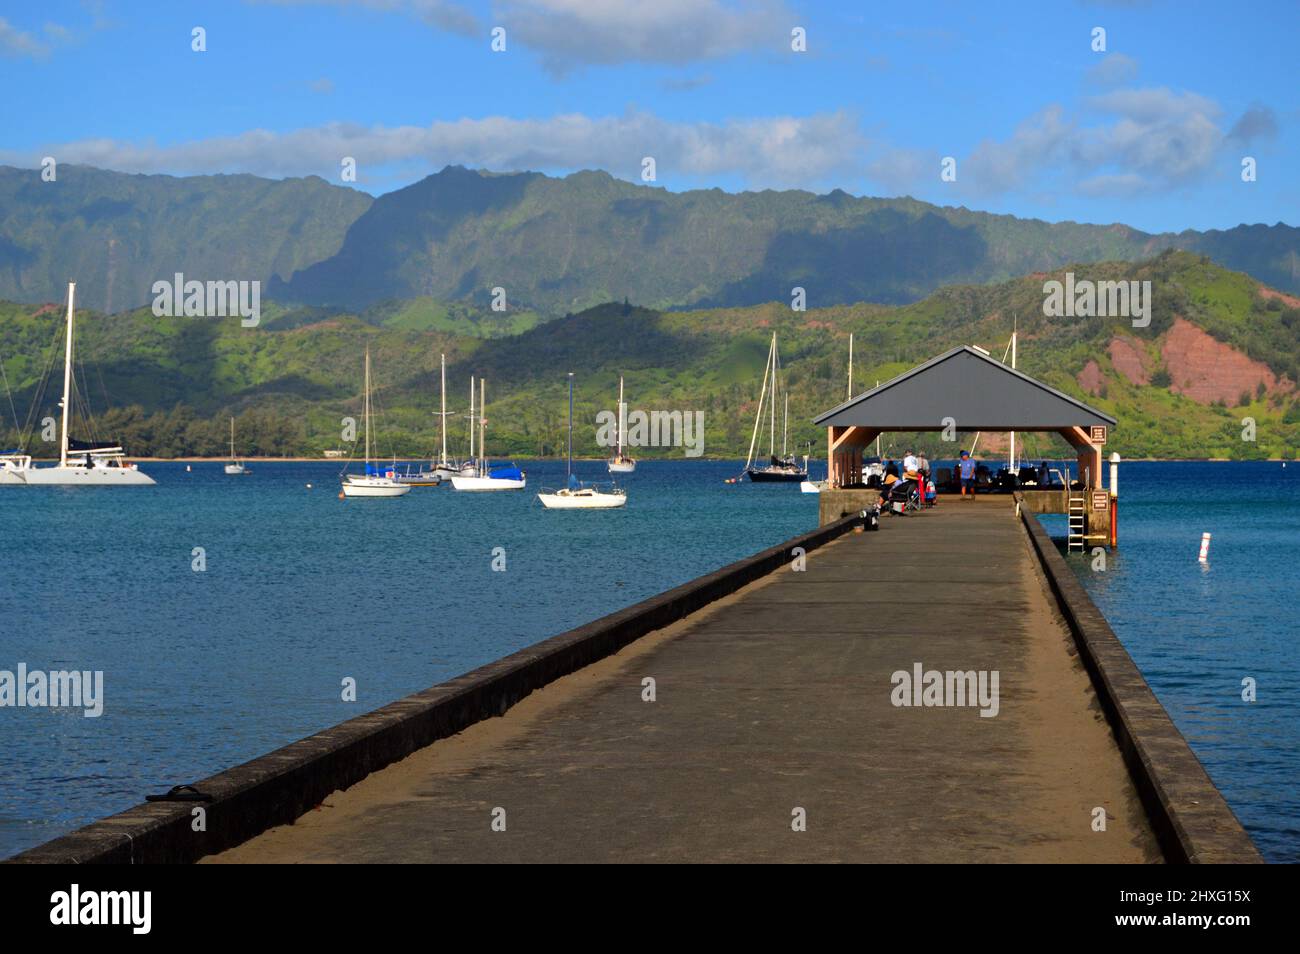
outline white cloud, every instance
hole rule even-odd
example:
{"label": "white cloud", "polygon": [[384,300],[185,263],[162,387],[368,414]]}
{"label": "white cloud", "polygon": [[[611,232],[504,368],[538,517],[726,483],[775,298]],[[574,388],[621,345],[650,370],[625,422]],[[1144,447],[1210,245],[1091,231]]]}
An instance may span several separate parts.
{"label": "white cloud", "polygon": [[401,13],[412,16],[437,29],[465,36],[476,36],[485,35],[485,29],[473,13],[461,5],[450,0],[253,0],[267,5],[288,6],[317,6],[354,7],[382,12]]}
{"label": "white cloud", "polygon": [[0,16],[0,54],[16,58],[43,58],[49,54],[50,46],[31,33],[19,29],[11,24],[4,18]]}
{"label": "white cloud", "polygon": [[753,187],[791,187],[834,183],[853,173],[866,145],[855,120],[843,113],[769,117],[712,123],[682,123],[665,120],[645,112],[632,111],[620,116],[592,118],[578,113],[541,119],[488,118],[438,122],[428,126],[389,127],[336,123],[282,133],[263,130],[165,145],[96,139],[46,145],[30,152],[0,151],[0,161],[30,167],[44,154],[67,162],[131,172],[184,174],[246,172],[269,176],[319,175],[336,178],[341,158],[352,155],[363,171],[401,163],[433,169],[452,163],[500,171],[519,170],[563,171],[596,167],[633,180],[639,176],[642,156],[655,157],[659,179],[711,181],[731,175]]}
{"label": "white cloud", "polygon": [[574,64],[602,64],[635,62],[675,64],[724,57],[753,48],[788,49],[790,30],[800,22],[776,0],[744,0],[731,4],[713,0],[498,0],[493,11],[508,33],[508,38],[540,53],[548,69],[562,73]]}
{"label": "white cloud", "polygon": [[1136,75],[1138,71],[1138,60],[1121,53],[1109,53],[1100,59],[1098,63],[1088,70],[1087,77],[1090,82],[1100,86],[1112,86],[1131,81]]}
{"label": "white cloud", "polygon": [[[1138,88],[1111,91],[1085,100],[1084,109],[1073,115],[1055,103],[1022,122],[1008,139],[982,141],[959,168],[960,191],[978,196],[1053,186],[1090,195],[1128,195],[1143,191],[1167,191],[1201,179],[1216,166],[1229,139],[1220,124],[1222,111],[1215,101],[1195,93],[1159,88]],[[1257,115],[1246,123],[1249,129],[1262,128]]]}
{"label": "white cloud", "polygon": [[779,0],[494,0],[491,24],[481,23],[476,15],[452,0],[257,0],[262,3],[285,6],[327,5],[405,14],[419,19],[437,29],[487,40],[489,26],[505,26],[508,50],[520,47],[537,51],[549,72],[562,74],[579,65],[633,62],[677,64],[717,58],[756,48],[788,49],[791,29],[800,22]]}

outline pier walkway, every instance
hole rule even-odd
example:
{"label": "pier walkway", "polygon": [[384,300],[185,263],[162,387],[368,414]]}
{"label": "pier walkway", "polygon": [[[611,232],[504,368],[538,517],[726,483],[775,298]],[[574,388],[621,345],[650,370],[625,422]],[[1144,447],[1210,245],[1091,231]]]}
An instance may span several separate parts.
{"label": "pier walkway", "polygon": [[[292,825],[274,828],[206,862],[565,862],[598,861],[1137,862],[1161,860],[1160,849],[1090,681],[1007,499],[965,502],[948,498],[933,512],[883,520],[880,533],[850,533],[808,554],[803,573],[787,566],[613,655],[534,692],[504,713],[424,748],[331,797]],[[896,707],[891,675],[919,664],[926,670],[998,671],[997,716],[981,717],[979,707]],[[1105,808],[1106,831],[1094,831],[1095,808]],[[495,809],[504,809],[505,831],[493,830]],[[792,829],[799,808],[806,814],[806,831]],[[644,701],[646,678],[654,679],[654,701]]]}

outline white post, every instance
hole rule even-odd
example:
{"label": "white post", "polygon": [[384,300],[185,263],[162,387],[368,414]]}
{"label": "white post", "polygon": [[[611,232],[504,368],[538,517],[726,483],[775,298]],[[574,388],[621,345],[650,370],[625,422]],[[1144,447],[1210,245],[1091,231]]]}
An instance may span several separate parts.
{"label": "white post", "polygon": [[1120,461],[1120,455],[1116,452],[1112,452],[1110,459],[1110,475],[1109,479],[1110,487],[1110,495],[1113,499],[1118,496],[1118,465]]}
{"label": "white post", "polygon": [[70,282],[68,286],[68,302],[66,320],[65,362],[64,385],[62,403],[62,429],[60,451],[60,467],[66,467],[69,443],[69,415],[71,399],[73,340],[73,317],[75,290],[75,283]]}

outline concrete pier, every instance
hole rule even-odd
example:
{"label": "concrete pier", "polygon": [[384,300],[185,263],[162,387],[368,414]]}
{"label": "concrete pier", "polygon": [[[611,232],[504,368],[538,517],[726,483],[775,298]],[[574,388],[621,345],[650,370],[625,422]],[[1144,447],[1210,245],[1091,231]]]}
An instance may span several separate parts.
{"label": "concrete pier", "polygon": [[[500,861],[1255,862],[1259,854],[1037,521],[1005,497],[946,501],[933,511],[882,519],[880,532],[849,532],[851,521],[832,524],[654,598],[194,785],[212,796],[205,833],[192,832],[190,805],[145,804],[24,853],[13,861],[406,862]],[[900,692],[899,677],[917,669],[997,677],[997,694],[982,699]]]}
{"label": "concrete pier", "polygon": [[[332,797],[317,811],[211,859],[218,862],[653,861],[1152,862],[1166,857],[1072,640],[1029,553],[1026,532],[1005,501],[944,504],[944,511],[884,520],[882,532],[847,535],[808,556],[804,572],[787,567],[601,663],[554,683],[497,719],[440,742]],[[983,718],[975,707],[895,707],[890,675],[918,663],[926,669],[999,671],[998,714]],[[493,810],[504,810],[505,831],[493,831]],[[655,680],[655,702],[644,701],[646,678]]]}

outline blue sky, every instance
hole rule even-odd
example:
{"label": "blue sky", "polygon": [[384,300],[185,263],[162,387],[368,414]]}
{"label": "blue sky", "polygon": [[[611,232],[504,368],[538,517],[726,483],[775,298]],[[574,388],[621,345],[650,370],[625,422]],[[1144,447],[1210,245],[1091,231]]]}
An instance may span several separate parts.
{"label": "blue sky", "polygon": [[[249,172],[274,177],[315,174],[339,184],[343,156],[356,158],[359,187],[375,194],[397,188],[449,164],[555,173],[595,167],[638,181],[644,156],[655,157],[658,187],[681,189],[842,188],[857,195],[911,195],[927,201],[1058,221],[1122,222],[1151,231],[1232,227],[1243,222],[1300,224],[1300,110],[1295,53],[1300,3],[1141,2],[801,3],[776,0],[209,0],[205,2],[46,0],[39,4],[5,1],[0,4],[0,163],[35,168],[44,156],[130,172],[185,174]],[[1257,181],[1240,179],[1244,156],[1256,159]],[[956,159],[956,181],[941,181],[942,158]],[[791,50],[791,30],[806,30],[807,52]],[[191,50],[193,27],[206,30],[206,52]],[[505,28],[505,52],[491,50],[493,27]],[[1093,51],[1095,27],[1104,28],[1106,52]]]}

